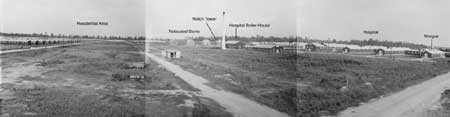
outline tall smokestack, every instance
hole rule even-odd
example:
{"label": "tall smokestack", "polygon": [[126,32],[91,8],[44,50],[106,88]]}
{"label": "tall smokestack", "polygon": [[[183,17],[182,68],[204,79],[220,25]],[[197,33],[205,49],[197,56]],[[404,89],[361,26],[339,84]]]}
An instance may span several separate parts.
{"label": "tall smokestack", "polygon": [[226,44],[225,46],[226,40],[225,34],[226,30],[225,32],[226,28],[225,19],[225,11],[223,11],[223,27],[222,32],[223,30],[222,35],[222,42],[221,49],[224,50],[226,49]]}

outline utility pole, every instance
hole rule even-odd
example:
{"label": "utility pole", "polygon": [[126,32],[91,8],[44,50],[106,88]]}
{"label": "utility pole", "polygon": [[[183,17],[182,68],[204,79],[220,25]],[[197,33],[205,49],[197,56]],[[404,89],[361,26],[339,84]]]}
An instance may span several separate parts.
{"label": "utility pole", "polygon": [[221,49],[224,50],[226,49],[226,41],[225,37],[226,39],[225,34],[226,30],[225,32],[226,28],[225,19],[225,11],[223,11],[223,25],[222,29],[223,27],[222,32],[223,30],[222,34],[222,38]]}

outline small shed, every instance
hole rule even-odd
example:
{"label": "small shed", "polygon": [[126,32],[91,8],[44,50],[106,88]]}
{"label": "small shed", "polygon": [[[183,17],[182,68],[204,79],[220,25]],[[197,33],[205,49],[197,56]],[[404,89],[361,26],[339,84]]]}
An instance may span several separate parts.
{"label": "small shed", "polygon": [[170,50],[166,50],[161,52],[162,56],[169,58],[181,58],[181,52],[180,51]]}

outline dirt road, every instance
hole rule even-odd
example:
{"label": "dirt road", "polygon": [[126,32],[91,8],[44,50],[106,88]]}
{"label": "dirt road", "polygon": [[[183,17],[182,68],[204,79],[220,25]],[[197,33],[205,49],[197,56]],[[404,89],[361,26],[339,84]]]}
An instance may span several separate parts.
{"label": "dirt road", "polygon": [[252,100],[246,98],[242,96],[231,92],[220,90],[214,89],[206,85],[208,81],[201,77],[190,72],[185,71],[179,66],[169,62],[152,54],[148,53],[145,55],[150,58],[165,67],[167,70],[172,72],[185,81],[197,89],[201,90],[201,95],[212,99],[216,101],[221,105],[226,108],[227,111],[232,113],[234,116],[241,117],[286,117],[289,115],[276,111],[276,110],[260,104]]}
{"label": "dirt road", "polygon": [[428,116],[423,114],[425,112],[429,109],[433,108],[433,105],[437,104],[441,93],[446,89],[450,88],[450,73],[446,74],[442,75],[424,82],[420,84],[410,87],[402,91],[380,99],[370,103],[364,104],[360,106],[355,108],[351,108],[341,112],[339,116],[346,117],[400,117],[423,116]]}

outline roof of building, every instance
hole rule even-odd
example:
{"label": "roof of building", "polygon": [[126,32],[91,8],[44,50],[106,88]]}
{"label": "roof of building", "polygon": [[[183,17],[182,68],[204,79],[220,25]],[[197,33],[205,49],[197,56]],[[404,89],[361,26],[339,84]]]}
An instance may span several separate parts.
{"label": "roof of building", "polygon": [[236,44],[240,42],[241,41],[237,41],[233,40],[231,41],[226,41],[226,44]]}

